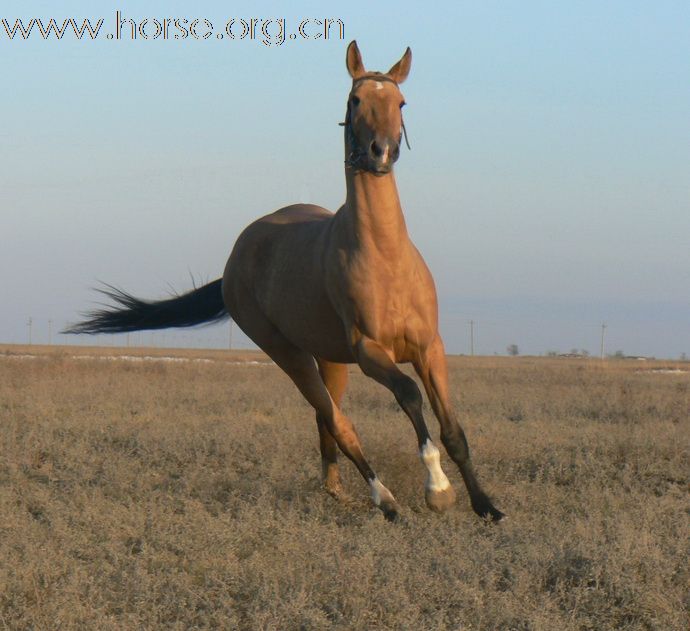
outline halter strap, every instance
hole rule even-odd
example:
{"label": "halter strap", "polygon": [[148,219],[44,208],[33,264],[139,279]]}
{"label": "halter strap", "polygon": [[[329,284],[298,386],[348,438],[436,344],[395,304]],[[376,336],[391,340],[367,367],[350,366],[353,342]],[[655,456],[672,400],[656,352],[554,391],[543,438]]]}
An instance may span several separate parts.
{"label": "halter strap", "polygon": [[398,88],[398,83],[394,80],[388,76],[384,74],[368,74],[370,75],[365,75],[353,81],[352,90],[354,90],[360,84],[365,81],[370,80],[381,82],[388,82],[393,83]]}

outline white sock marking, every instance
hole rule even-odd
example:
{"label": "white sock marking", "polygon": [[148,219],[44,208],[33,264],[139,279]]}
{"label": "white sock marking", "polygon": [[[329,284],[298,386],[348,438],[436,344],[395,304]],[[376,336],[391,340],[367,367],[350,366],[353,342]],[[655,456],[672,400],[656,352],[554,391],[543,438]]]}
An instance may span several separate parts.
{"label": "white sock marking", "polygon": [[391,493],[380,481],[376,476],[370,482],[371,491],[372,499],[374,503],[377,507],[380,507],[382,500],[386,500],[390,502],[395,501]]}
{"label": "white sock marking", "polygon": [[428,490],[437,492],[442,491],[450,487],[449,481],[442,469],[440,465],[440,452],[432,442],[431,439],[427,439],[420,452],[420,456],[428,471],[428,478],[426,484]]}

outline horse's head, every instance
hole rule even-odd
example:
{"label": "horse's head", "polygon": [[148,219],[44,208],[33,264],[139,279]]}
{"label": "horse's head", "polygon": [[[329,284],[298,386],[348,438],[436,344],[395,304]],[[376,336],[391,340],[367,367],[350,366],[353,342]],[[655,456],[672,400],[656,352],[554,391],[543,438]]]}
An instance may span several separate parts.
{"label": "horse's head", "polygon": [[366,71],[356,42],[352,40],[347,50],[346,63],[348,71],[353,80],[348,102],[345,123],[346,163],[349,167],[382,175],[390,172],[400,153],[400,144],[404,128],[401,110],[405,102],[399,86],[407,77],[411,66],[411,51],[408,47],[401,59],[386,73]]}

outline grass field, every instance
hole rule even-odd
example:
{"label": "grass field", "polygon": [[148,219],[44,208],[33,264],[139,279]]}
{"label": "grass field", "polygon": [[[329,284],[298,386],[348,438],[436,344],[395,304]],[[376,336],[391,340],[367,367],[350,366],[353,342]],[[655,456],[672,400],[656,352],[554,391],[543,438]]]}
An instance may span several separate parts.
{"label": "grass field", "polygon": [[[246,352],[16,347],[0,347],[0,629],[315,629],[688,630],[690,598],[690,372],[654,372],[689,368],[687,364],[530,358],[451,358],[451,382],[456,406],[470,441],[478,474],[509,520],[494,526],[472,514],[459,474],[446,456],[443,465],[458,493],[458,504],[442,516],[429,512],[423,501],[424,470],[418,459],[413,429],[388,392],[353,370],[344,408],[355,422],[371,462],[403,508],[403,523],[391,524],[370,504],[367,488],[350,463],[342,459],[343,478],[352,500],[340,504],[321,490],[317,431],[312,412],[285,376],[262,356]],[[150,356],[146,359],[98,359],[98,355]],[[439,435],[435,419],[426,412],[435,439]]]}

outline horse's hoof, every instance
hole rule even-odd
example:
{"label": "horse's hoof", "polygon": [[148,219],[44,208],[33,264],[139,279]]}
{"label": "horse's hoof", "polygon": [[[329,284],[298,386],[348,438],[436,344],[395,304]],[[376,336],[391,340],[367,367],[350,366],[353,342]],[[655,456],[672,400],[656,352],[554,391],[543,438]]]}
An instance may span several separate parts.
{"label": "horse's hoof", "polygon": [[383,513],[386,520],[392,523],[400,522],[400,509],[396,502],[391,503],[385,502],[379,507]]}
{"label": "horse's hoof", "polygon": [[481,517],[489,520],[494,523],[501,521],[506,515],[494,507],[490,499],[483,493],[472,501],[472,506],[475,513]]}
{"label": "horse's hoof", "polygon": [[488,518],[491,522],[496,523],[507,518],[505,514],[492,506],[487,513],[484,514],[483,517]]}
{"label": "horse's hoof", "polygon": [[432,510],[439,513],[444,512],[454,504],[456,499],[456,495],[452,486],[449,486],[445,489],[440,491],[434,490],[426,489],[425,494],[425,500],[428,507]]}
{"label": "horse's hoof", "polygon": [[340,483],[339,482],[334,484],[329,484],[325,483],[324,488],[329,495],[335,499],[340,502],[347,502],[351,499]]}
{"label": "horse's hoof", "polygon": [[369,482],[371,489],[373,502],[383,513],[386,519],[392,522],[397,520],[400,509],[398,504],[391,492],[383,485],[377,477],[373,477]]}

